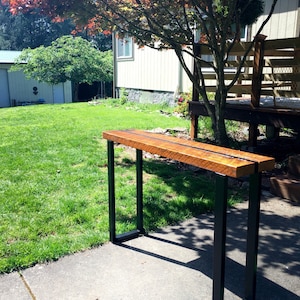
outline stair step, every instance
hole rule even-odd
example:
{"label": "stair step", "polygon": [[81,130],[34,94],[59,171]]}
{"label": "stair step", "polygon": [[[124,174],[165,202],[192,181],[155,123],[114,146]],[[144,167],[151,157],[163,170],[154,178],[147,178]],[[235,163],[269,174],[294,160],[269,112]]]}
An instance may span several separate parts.
{"label": "stair step", "polygon": [[281,197],[292,201],[299,202],[300,204],[300,179],[289,175],[278,175],[280,176],[272,177],[270,179],[270,189],[271,193],[279,197]]}
{"label": "stair step", "polygon": [[292,155],[294,156],[290,156],[288,162],[288,169],[290,174],[300,178],[300,155]]}

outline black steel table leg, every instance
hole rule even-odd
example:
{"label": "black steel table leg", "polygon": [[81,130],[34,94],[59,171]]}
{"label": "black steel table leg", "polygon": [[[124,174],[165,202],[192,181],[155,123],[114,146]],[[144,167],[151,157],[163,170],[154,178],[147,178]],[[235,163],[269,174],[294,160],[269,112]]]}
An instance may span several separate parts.
{"label": "black steel table leg", "polygon": [[227,201],[227,197],[228,177],[224,175],[216,174],[216,184],[215,207],[214,235],[214,251],[213,274],[213,300],[220,300],[224,298],[224,285],[225,263],[225,256],[226,234],[226,219]]}
{"label": "black steel table leg", "polygon": [[108,140],[107,144],[108,162],[108,183],[109,203],[109,225],[110,241],[113,242],[116,240],[116,226],[115,205],[115,181],[114,160],[114,144],[113,142]]}
{"label": "black steel table leg", "polygon": [[260,205],[261,183],[261,173],[257,173],[250,176],[249,200],[248,215],[247,242],[246,264],[246,268],[245,295],[245,299],[250,300],[255,299],[256,289],[256,283],[257,261],[258,245],[259,225]]}
{"label": "black steel table leg", "polygon": [[136,193],[137,200],[137,204],[136,202],[137,208],[137,229],[140,233],[144,233],[143,220],[143,163],[142,150],[141,150],[136,149],[136,180],[137,194]]}
{"label": "black steel table leg", "polygon": [[109,233],[111,242],[121,242],[133,238],[138,237],[139,233],[144,233],[143,220],[143,187],[142,168],[143,164],[142,157],[142,151],[137,149],[136,152],[136,182],[137,192],[136,196],[137,224],[137,229],[132,231],[117,235],[116,234],[116,211],[115,188],[115,180],[114,147],[114,143],[108,140],[107,144],[108,162],[108,183],[109,205]]}

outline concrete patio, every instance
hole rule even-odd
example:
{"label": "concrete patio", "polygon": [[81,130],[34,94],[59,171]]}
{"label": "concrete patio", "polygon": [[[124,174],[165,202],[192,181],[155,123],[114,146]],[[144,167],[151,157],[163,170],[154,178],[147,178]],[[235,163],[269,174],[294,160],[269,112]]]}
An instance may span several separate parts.
{"label": "concrete patio", "polygon": [[[61,299],[83,300],[110,299],[179,299],[212,299],[212,260],[213,238],[213,222],[214,218],[212,214],[203,214],[196,218],[190,219],[176,226],[167,227],[149,235],[132,240],[119,245],[108,243],[100,247],[64,257],[55,262],[47,264],[40,264],[22,271],[0,276],[0,300]],[[257,288],[256,299],[264,300],[268,299],[273,300],[280,299],[291,300],[300,298],[300,205],[265,193],[261,205],[261,212]],[[243,299],[244,291],[244,275],[247,215],[247,202],[239,204],[228,211],[227,221],[228,225],[227,234],[227,253],[225,283],[225,299]]]}

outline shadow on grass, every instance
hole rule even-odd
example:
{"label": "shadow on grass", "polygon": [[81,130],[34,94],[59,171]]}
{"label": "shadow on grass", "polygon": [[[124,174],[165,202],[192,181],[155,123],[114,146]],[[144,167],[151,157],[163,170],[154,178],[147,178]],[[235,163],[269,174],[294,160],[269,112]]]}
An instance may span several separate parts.
{"label": "shadow on grass", "polygon": [[174,163],[167,163],[163,161],[148,160],[144,162],[143,169],[147,174],[156,175],[168,188],[167,192],[163,187],[156,185],[146,185],[144,189],[144,205],[145,227],[149,230],[153,230],[158,227],[170,224],[175,224],[184,219],[212,210],[214,205],[214,176],[206,177],[202,174],[188,170],[182,168],[182,164]]}
{"label": "shadow on grass", "polygon": [[[214,206],[215,190],[215,174],[197,169],[192,169],[184,164],[167,160],[143,160],[144,181],[143,188],[144,212],[144,226],[147,231],[151,231],[163,226],[175,224],[183,220],[203,213],[212,211]],[[135,222],[135,216],[130,215],[119,209],[117,219],[120,222]],[[133,160],[127,158],[116,164],[122,168],[129,168],[133,167],[135,163]],[[136,196],[132,195],[133,199]]]}

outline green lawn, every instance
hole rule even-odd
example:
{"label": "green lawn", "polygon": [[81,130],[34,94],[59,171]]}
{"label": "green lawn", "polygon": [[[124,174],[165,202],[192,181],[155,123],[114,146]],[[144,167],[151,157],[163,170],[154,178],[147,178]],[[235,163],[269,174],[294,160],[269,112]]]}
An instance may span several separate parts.
{"label": "green lawn", "polygon": [[[0,109],[0,158],[1,162],[0,185],[0,273],[9,272],[33,265],[38,262],[43,262],[56,259],[64,255],[99,245],[108,240],[108,210],[106,141],[101,139],[103,130],[133,128],[144,129],[181,127],[188,128],[189,121],[175,117],[169,117],[158,112],[160,107],[128,105],[118,106],[109,101],[95,106],[84,103],[57,105],[30,106]],[[211,180],[194,172],[153,160],[146,160],[144,168],[145,178],[144,194],[145,208],[145,224],[147,230],[174,223],[212,208],[213,190],[214,186]],[[135,166],[130,153],[119,146],[116,150],[117,161],[116,172],[117,211],[118,215],[117,231],[132,230],[135,217],[134,197],[135,193]]]}

